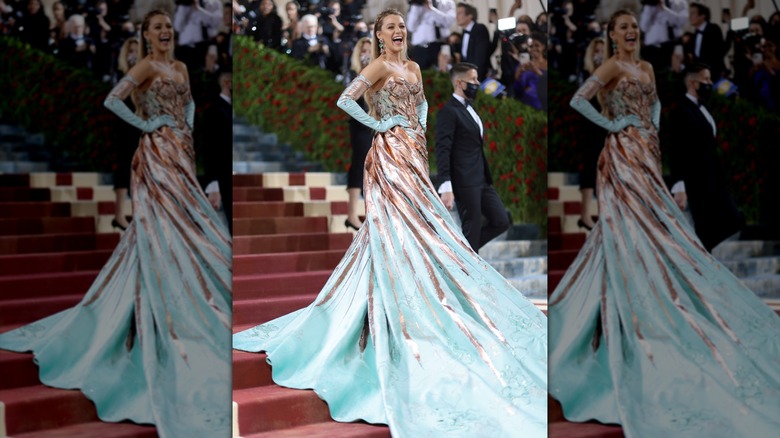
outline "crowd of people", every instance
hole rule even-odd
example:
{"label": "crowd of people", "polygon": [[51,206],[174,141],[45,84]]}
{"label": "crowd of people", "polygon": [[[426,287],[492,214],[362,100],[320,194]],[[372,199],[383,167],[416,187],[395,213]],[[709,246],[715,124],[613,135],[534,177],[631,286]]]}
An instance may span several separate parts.
{"label": "crowd of people", "polygon": [[[39,50],[53,54],[79,68],[92,70],[105,82],[115,83],[124,75],[120,67],[120,53],[123,46],[129,39],[137,38],[141,23],[131,19],[132,0],[58,0],[53,3],[50,10],[46,10],[41,0],[0,0],[0,35],[15,36]],[[191,72],[202,70],[213,73],[231,70],[231,4],[215,0],[193,0],[189,2],[177,2],[174,17],[174,26],[177,34],[176,57],[184,62]]]}
{"label": "crowd of people", "polygon": [[[477,9],[470,3],[447,0],[410,0],[405,20],[410,37],[408,51],[410,58],[419,64],[423,70],[431,68],[447,73],[455,63],[468,62],[478,66],[479,80],[494,79],[502,83],[503,95],[515,98],[536,109],[546,109],[546,98],[542,91],[547,71],[547,15],[543,13],[535,18],[518,12],[522,7],[522,0],[515,0],[508,11],[507,17],[515,17],[515,25],[506,29],[498,29],[498,11],[491,10],[486,25],[479,21]],[[372,23],[363,20],[364,0],[333,0],[326,3],[290,0],[283,5],[286,20],[282,20],[280,6],[273,0],[248,1],[234,0],[234,33],[252,36],[258,43],[332,72],[347,84],[356,74],[351,70],[349,61],[360,38],[372,37]],[[499,54],[494,63],[493,53]],[[492,28],[492,37],[488,25]]]}
{"label": "crowd of people", "polygon": [[[757,14],[755,0],[747,0],[739,13],[724,8],[721,12],[721,23],[712,22],[713,11],[703,3],[686,0],[645,0],[638,11],[641,34],[641,57],[651,63],[658,74],[670,71],[681,75],[694,64],[703,63],[710,67],[713,81],[718,89],[722,89],[729,95],[738,95],[771,110],[778,110],[780,103],[780,76],[776,75],[780,67],[780,11],[767,16]],[[599,0],[552,0],[550,4],[550,40],[549,61],[554,69],[573,82],[583,82],[589,75],[587,53],[592,42],[604,37],[605,24],[596,18],[596,11],[600,4]],[[603,58],[596,55],[596,68]]]}

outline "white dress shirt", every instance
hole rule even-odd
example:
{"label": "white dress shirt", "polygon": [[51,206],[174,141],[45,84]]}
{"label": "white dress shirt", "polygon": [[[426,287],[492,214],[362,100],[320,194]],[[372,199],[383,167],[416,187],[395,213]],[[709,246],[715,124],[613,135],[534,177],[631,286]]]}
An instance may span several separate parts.
{"label": "white dress shirt", "polygon": [[[484,137],[483,126],[480,118],[476,112],[471,105],[467,105],[467,110],[479,127],[481,136]],[[440,194],[452,192],[452,185],[450,179],[441,184],[437,192]],[[454,93],[453,92],[453,97],[458,100],[461,104],[465,105],[465,98]]]}
{"label": "white dress shirt", "polygon": [[700,57],[702,41],[703,41],[703,32],[709,22],[705,22],[700,25],[696,30],[697,30],[695,37],[695,48],[694,53],[697,59]]}
{"label": "white dress shirt", "polygon": [[[463,28],[462,44],[461,51],[462,56],[464,60],[467,58],[468,45],[470,41],[470,32],[474,28],[475,22],[471,21],[467,27]],[[465,33],[468,31],[469,33]]]}
{"label": "white dress shirt", "polygon": [[672,27],[675,38],[682,37],[683,29],[689,21],[689,7],[686,0],[670,0],[670,7],[668,8],[662,5],[656,6],[643,6],[640,18],[640,28],[644,35],[644,44],[647,46],[656,46],[664,43],[669,42],[669,37],[668,26]]}
{"label": "white dress shirt", "polygon": [[216,32],[220,25],[222,20],[222,7],[215,11],[210,11],[199,6],[178,5],[174,17],[174,28],[178,35],[178,45],[183,46],[193,45],[203,41],[203,30],[202,26],[206,26],[208,35],[213,38],[212,31],[216,36]]}
{"label": "white dress shirt", "polygon": [[450,34],[450,28],[453,24],[455,20],[455,10],[454,3],[450,0],[438,0],[438,7],[429,9],[424,6],[418,5],[411,5],[407,17],[408,29],[411,33],[411,37],[410,41],[411,45],[419,45],[431,43],[437,40],[435,29],[438,25],[440,38],[447,38]]}
{"label": "white dress shirt", "polygon": [[698,106],[699,109],[712,127],[713,137],[717,136],[717,130],[715,122],[712,116],[708,111],[703,105],[699,105],[698,99],[691,95],[686,92],[686,97]]}

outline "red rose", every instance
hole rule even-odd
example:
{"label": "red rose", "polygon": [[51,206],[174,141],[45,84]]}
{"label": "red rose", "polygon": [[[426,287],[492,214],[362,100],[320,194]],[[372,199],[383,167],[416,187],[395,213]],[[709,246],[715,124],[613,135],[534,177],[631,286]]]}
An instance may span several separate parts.
{"label": "red rose", "polygon": [[522,116],[518,116],[515,120],[515,125],[518,127],[522,127],[524,123],[524,120]]}
{"label": "red rose", "polygon": [[489,149],[494,152],[497,150],[497,145],[495,141],[491,141],[489,145]]}

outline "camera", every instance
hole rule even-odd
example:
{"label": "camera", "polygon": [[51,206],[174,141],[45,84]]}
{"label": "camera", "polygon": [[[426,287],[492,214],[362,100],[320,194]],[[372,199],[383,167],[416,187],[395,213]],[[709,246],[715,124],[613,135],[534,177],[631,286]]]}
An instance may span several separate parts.
{"label": "camera", "polygon": [[315,9],[315,13],[319,13],[321,19],[325,19],[331,15],[335,14],[335,9],[323,6],[322,6]]}

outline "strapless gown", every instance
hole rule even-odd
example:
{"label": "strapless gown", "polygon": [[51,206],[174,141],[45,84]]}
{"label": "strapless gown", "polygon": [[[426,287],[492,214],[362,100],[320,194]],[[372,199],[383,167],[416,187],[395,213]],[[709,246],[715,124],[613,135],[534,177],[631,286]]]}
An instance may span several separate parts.
{"label": "strapless gown", "polygon": [[293,388],[311,388],[327,402],[333,419],[388,424],[394,437],[546,437],[547,410],[546,405],[547,354],[546,317],[472,250],[430,182],[425,135],[417,121],[415,107],[424,97],[422,85],[391,77],[372,98],[381,118],[401,113],[413,124],[410,129],[397,127],[375,136],[365,164],[366,221],[315,301],[310,306],[234,335],[233,348],[251,352],[266,351],[276,384]]}
{"label": "strapless gown", "polygon": [[[640,118],[644,126],[609,135],[598,162],[599,221],[550,299],[549,321],[550,339],[550,394],[561,402],[566,419],[574,421],[594,420],[622,425],[626,437],[777,437],[780,419],[780,319],[769,307],[705,250],[663,183],[658,138],[648,110],[657,98],[654,85],[623,78],[607,96],[607,110],[612,119],[632,114]],[[595,93],[594,89],[581,91],[587,100]]]}
{"label": "strapless gown", "polygon": [[[139,106],[145,119],[169,113],[178,125],[173,128],[166,127],[142,136],[132,163],[133,220],[113,253],[82,301],[76,306],[0,336],[0,348],[20,352],[33,351],[43,384],[64,389],[79,389],[96,404],[99,418],[105,421],[131,420],[138,423],[155,424],[160,437],[229,437],[231,429],[230,352],[231,300],[231,247],[229,235],[196,180],[193,141],[182,109],[191,98],[188,84],[179,84],[170,80],[156,79],[147,91],[140,94]],[[118,91],[124,99],[132,87],[124,83],[127,89]]]}

